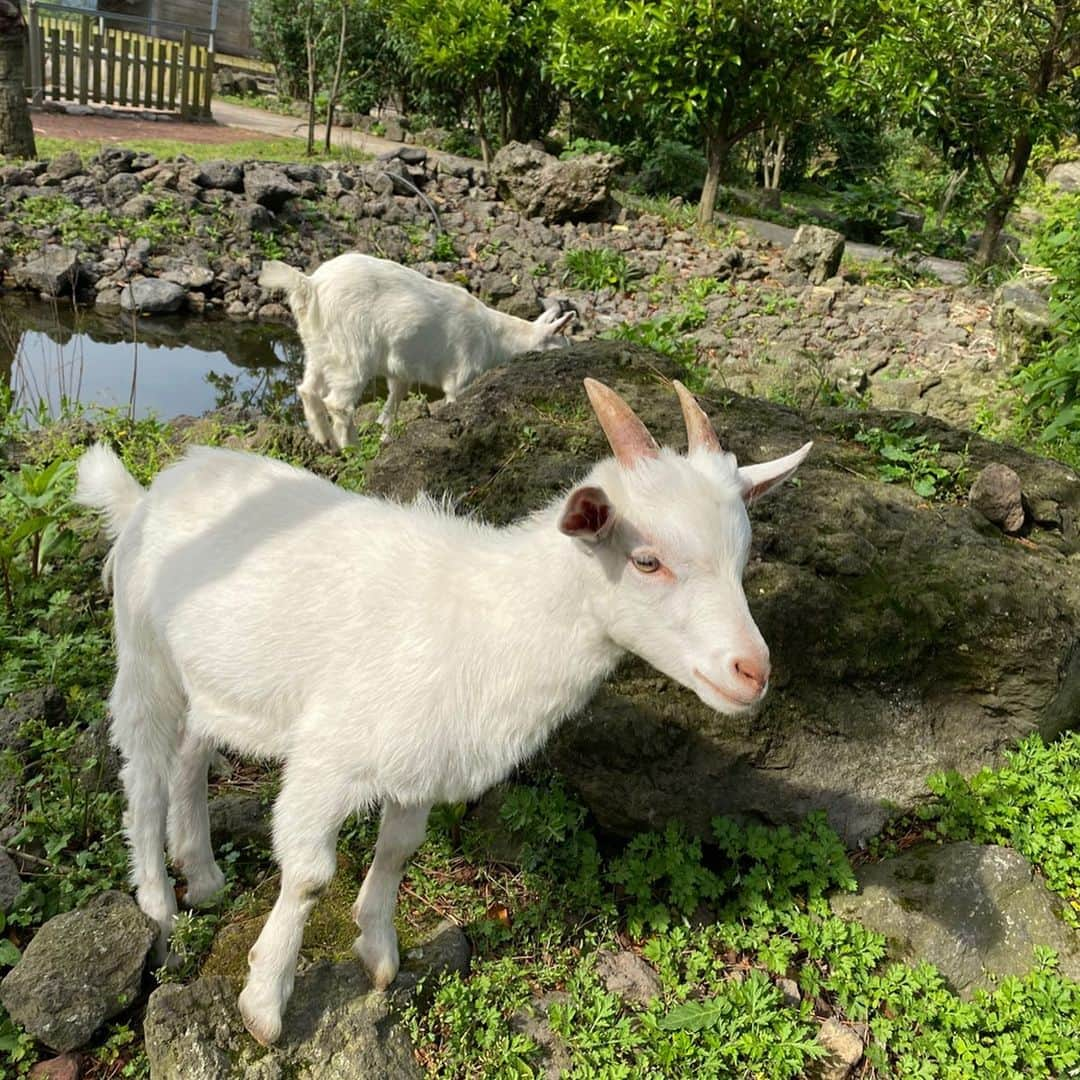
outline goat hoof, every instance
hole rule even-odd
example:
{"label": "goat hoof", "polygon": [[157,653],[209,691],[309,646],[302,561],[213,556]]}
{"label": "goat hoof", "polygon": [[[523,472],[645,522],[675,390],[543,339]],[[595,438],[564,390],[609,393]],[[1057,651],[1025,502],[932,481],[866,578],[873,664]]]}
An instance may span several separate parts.
{"label": "goat hoof", "polygon": [[363,965],[371,979],[374,989],[384,992],[393,982],[399,970],[399,960],[395,933],[392,938],[369,930],[361,934],[354,942],[353,951]]}
{"label": "goat hoof", "polygon": [[187,887],[184,900],[187,906],[196,907],[205,905],[217,898],[225,886],[225,876],[216,864],[204,872],[189,875],[187,879]]}
{"label": "goat hoof", "polygon": [[238,1006],[245,1028],[256,1042],[265,1047],[274,1044],[280,1037],[282,1025],[280,1014],[276,1015],[264,1006],[253,1003],[249,987],[245,987],[238,999]]}

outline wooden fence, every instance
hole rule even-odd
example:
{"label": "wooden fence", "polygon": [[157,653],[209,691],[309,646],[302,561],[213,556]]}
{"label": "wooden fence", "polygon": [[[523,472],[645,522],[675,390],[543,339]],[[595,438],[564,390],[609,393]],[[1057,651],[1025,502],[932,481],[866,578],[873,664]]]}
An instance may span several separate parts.
{"label": "wooden fence", "polygon": [[[150,36],[107,25],[105,18],[91,13],[81,14],[31,3],[28,10],[29,50],[26,93],[36,105],[45,99],[136,107],[177,113],[184,118],[210,117],[214,53],[205,46],[194,44],[192,27],[179,28],[179,42]],[[117,18],[109,14],[108,23]]]}

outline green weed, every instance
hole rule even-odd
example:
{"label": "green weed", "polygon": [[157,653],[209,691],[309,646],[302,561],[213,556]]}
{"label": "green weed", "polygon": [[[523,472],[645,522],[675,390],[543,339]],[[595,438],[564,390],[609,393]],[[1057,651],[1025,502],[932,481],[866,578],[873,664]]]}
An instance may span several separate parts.
{"label": "green weed", "polygon": [[570,249],[563,257],[564,267],[563,281],[583,289],[598,290],[609,287],[621,293],[631,292],[635,283],[644,275],[641,269],[631,264],[623,252],[603,247],[595,248]]}

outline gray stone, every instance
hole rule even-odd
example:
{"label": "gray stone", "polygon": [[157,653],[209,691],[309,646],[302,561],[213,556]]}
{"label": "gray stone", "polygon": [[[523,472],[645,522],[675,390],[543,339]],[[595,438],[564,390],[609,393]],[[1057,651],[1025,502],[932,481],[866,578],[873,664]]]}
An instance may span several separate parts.
{"label": "gray stone", "polygon": [[143,278],[131,282],[121,290],[121,308],[125,311],[135,311],[144,315],[169,313],[177,311],[184,303],[186,296],[185,290],[174,282],[153,278]]}
{"label": "gray stone", "polygon": [[177,284],[185,289],[204,289],[214,281],[214,273],[206,261],[206,257],[200,254],[191,259],[181,258],[170,258],[164,261],[164,268],[160,274],[161,279]]}
{"label": "gray stone", "polygon": [[244,170],[240,165],[234,162],[216,160],[203,163],[199,172],[195,175],[194,180],[196,184],[203,188],[213,190],[225,190],[238,193],[244,189]]}
{"label": "gray stone", "polygon": [[259,793],[246,791],[226,791],[213,796],[208,803],[211,832],[215,842],[231,841],[237,843],[253,843],[265,846],[270,838],[269,808],[264,805]]}
{"label": "gray stone", "polygon": [[989,521],[999,526],[1007,533],[1019,532],[1024,523],[1025,516],[1022,497],[1022,487],[1020,478],[1014,470],[1003,464],[994,463],[982,468],[970,490],[969,504]]}
{"label": "gray stone", "polygon": [[1010,366],[1023,365],[1036,358],[1041,345],[1051,337],[1052,318],[1047,300],[1041,292],[1025,283],[1007,282],[995,292],[992,319],[998,351]]}
{"label": "gray stone", "polygon": [[287,201],[300,195],[300,189],[290,180],[281,167],[255,164],[250,164],[245,167],[243,185],[244,192],[248,198],[273,211],[281,209]]}
{"label": "gray stone", "polygon": [[82,174],[84,170],[81,157],[77,151],[72,150],[60,154],[51,160],[43,175],[53,181],[60,182]]}
{"label": "gray stone", "polygon": [[550,223],[604,220],[614,216],[609,184],[612,175],[620,164],[620,159],[606,154],[593,154],[567,161],[562,161],[529,145],[511,141],[499,149],[492,163],[492,178],[500,195],[526,217],[539,217]]}
{"label": "gray stone", "polygon": [[22,888],[22,881],[17,868],[15,864],[6,851],[0,849],[0,912],[5,914],[10,910]]}
{"label": "gray stone", "polygon": [[274,222],[274,215],[264,206],[256,204],[253,205],[243,205],[236,207],[233,213],[237,228],[240,233],[258,231],[264,231],[271,228]]}
{"label": "gray stone", "polygon": [[0,166],[0,186],[19,187],[33,185],[35,177],[35,173],[25,166],[13,165]]}
{"label": "gray stone", "polygon": [[890,859],[858,869],[859,893],[833,896],[832,910],[886,936],[895,957],[912,962],[928,961],[938,969],[952,989],[967,1000],[976,988],[991,988],[995,980],[1008,975],[1022,976],[1034,967],[1033,949],[1045,945],[1058,951],[1063,973],[1073,979],[1080,977],[1080,937],[1061,920],[1062,901],[1047,889],[1021,854],[1007,848],[962,842],[938,846],[925,844]]}
{"label": "gray stone", "polygon": [[120,147],[105,147],[92,159],[91,164],[98,167],[107,179],[115,175],[130,172],[136,167],[136,152]]}
{"label": "gray stone", "polygon": [[152,214],[160,201],[157,197],[146,194],[138,194],[124,202],[119,211],[123,216],[139,220],[144,220]]}
{"label": "gray stone", "polygon": [[510,1026],[513,1031],[525,1035],[538,1045],[540,1052],[540,1076],[545,1080],[557,1080],[570,1074],[572,1059],[569,1048],[561,1037],[554,1032],[548,1019],[549,1010],[553,1004],[565,1004],[570,998],[566,992],[552,991],[532,998],[525,1008],[517,1011],[510,1019]]}
{"label": "gray stone", "polygon": [[414,146],[410,147],[403,147],[398,151],[397,156],[401,161],[408,165],[415,166],[423,165],[427,161],[428,153],[424,147],[420,146]]}
{"label": "gray stone", "polygon": [[127,172],[119,172],[108,179],[103,187],[104,201],[111,206],[120,206],[135,196],[141,193],[143,183],[134,175]]}
{"label": "gray stone", "polygon": [[339,963],[319,962],[298,975],[284,1019],[280,1042],[267,1050],[257,1044],[244,1029],[232,990],[224,977],[201,978],[188,985],[165,984],[151,995],[143,1025],[151,1080],[279,1080],[287,1076],[301,1076],[308,1080],[412,1080],[421,1076],[406,1032],[393,1016],[390,996],[372,991],[366,975],[354,960]]}
{"label": "gray stone", "polygon": [[74,293],[78,289],[81,269],[79,253],[73,248],[48,245],[42,253],[14,266],[11,272],[16,284],[21,287],[36,289],[50,297],[56,298]]}
{"label": "gray stone", "polygon": [[645,1007],[662,992],[662,984],[655,970],[638,954],[628,950],[617,952],[602,950],[597,954],[596,969],[600,979],[608,991],[631,1003]]}
{"label": "gray stone", "polygon": [[471,948],[464,931],[456,924],[444,919],[427,938],[405,952],[401,959],[401,968],[393,985],[394,995],[415,996],[423,1009],[430,1001],[439,978],[445,974],[456,973],[468,975],[471,957]]}
{"label": "gray stone", "polygon": [[864,1047],[863,1041],[857,1033],[833,1017],[824,1022],[819,1030],[817,1040],[827,1051],[826,1056],[814,1062],[809,1066],[807,1074],[808,1080],[846,1080],[854,1071],[863,1057]]}
{"label": "gray stone", "polygon": [[[924,417],[912,417],[911,435],[925,434],[943,455],[968,453],[973,473],[992,462],[1006,463],[1023,476],[1028,501],[1049,500],[1064,530],[1033,530],[1034,548],[1020,548],[976,527],[966,505],[923,500],[906,486],[877,480],[878,457],[852,438],[860,427],[888,427],[896,416],[819,407],[812,422],[785,408],[728,393],[703,400],[724,444],[744,462],[762,461],[816,440],[798,479],[753,507],[754,540],[745,583],[750,609],[773,653],[772,687],[754,718],[719,716],[692,693],[639,661],[630,661],[609,678],[585,709],[555,732],[546,758],[562,771],[605,827],[627,833],[678,819],[707,836],[712,816],[734,813],[786,824],[824,807],[833,825],[852,845],[880,830],[892,807],[911,808],[924,793],[926,776],[943,768],[972,773],[1033,730],[1048,738],[1077,723],[1080,681],[1080,565],[1062,556],[1077,553],[1080,485],[1068,468]],[[456,402],[414,421],[368,467],[367,490],[409,501],[422,488],[447,492],[470,511],[501,524],[541,507],[580,478],[585,465],[609,452],[585,401],[580,379],[592,374],[624,394],[663,444],[685,446],[685,430],[675,399],[657,379],[679,376],[674,362],[635,346],[593,340],[483,374]],[[526,424],[536,433],[527,453],[520,453],[520,432]]]}
{"label": "gray stone", "polygon": [[157,933],[157,927],[126,894],[110,890],[92,899],[84,908],[51,918],[31,940],[17,966],[0,982],[0,1000],[14,1020],[35,1037],[59,1053],[82,1046],[102,1023],[133,1005],[139,996],[145,963]]}
{"label": "gray stone", "polygon": [[1057,187],[1066,192],[1075,192],[1080,191],[1080,161],[1069,161],[1054,166],[1047,175],[1047,184]]}
{"label": "gray stone", "polygon": [[320,186],[326,182],[327,172],[323,165],[303,163],[286,163],[283,168],[287,177],[294,182],[311,184]]}
{"label": "gray stone", "polygon": [[786,267],[807,274],[811,285],[820,285],[837,273],[843,254],[845,244],[843,235],[831,229],[813,225],[800,225],[783,256]]}

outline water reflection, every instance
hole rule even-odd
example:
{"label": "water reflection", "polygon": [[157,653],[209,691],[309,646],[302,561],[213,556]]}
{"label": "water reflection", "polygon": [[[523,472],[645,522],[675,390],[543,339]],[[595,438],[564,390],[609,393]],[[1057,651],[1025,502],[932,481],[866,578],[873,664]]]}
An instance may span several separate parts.
{"label": "water reflection", "polygon": [[141,417],[152,412],[164,419],[183,414],[198,415],[230,399],[255,406],[291,397],[302,365],[302,349],[293,331],[285,326],[179,316],[160,318],[107,317],[73,308],[69,302],[48,303],[19,297],[0,297],[0,385],[10,385],[16,407],[30,418],[60,415],[66,403],[124,408]]}

